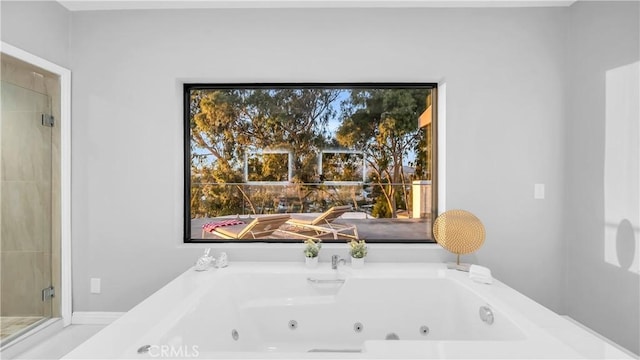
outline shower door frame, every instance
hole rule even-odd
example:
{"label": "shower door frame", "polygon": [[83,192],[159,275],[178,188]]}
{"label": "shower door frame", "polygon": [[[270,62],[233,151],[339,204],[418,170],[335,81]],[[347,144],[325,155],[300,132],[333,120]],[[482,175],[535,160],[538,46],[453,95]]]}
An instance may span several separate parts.
{"label": "shower door frame", "polygon": [[63,326],[71,325],[72,315],[72,289],[71,266],[71,71],[45,59],[0,40],[0,52],[47,71],[59,76],[60,88],[60,103],[61,117],[60,122],[61,138],[60,159],[61,189],[61,252],[60,256],[61,272],[61,289],[56,289],[56,296],[60,297],[61,314]]}

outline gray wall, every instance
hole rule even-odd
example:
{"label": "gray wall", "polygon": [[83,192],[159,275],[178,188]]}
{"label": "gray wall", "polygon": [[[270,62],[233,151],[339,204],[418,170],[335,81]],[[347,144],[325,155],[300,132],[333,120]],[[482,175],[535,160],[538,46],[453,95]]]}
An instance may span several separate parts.
{"label": "gray wall", "polygon": [[0,36],[3,41],[64,67],[69,67],[69,51],[71,16],[71,12],[55,1],[4,1],[0,1]]}
{"label": "gray wall", "polygon": [[[637,119],[638,97],[637,92],[630,105],[635,107],[635,154],[629,154],[628,158],[635,158],[635,166],[631,164],[620,174],[605,172],[606,161],[624,162],[625,153],[608,160],[606,153],[634,136],[624,132],[606,142],[606,135],[614,121],[611,109],[607,109],[607,101],[614,101],[612,93],[606,93],[608,76],[616,69],[637,62],[639,58],[640,30],[639,25],[640,7],[638,2],[579,2],[570,7],[569,20],[567,69],[566,170],[565,237],[567,262],[565,296],[567,314],[633,351],[639,354],[640,324],[640,278],[636,265],[640,258],[640,248],[637,243],[638,235],[638,180]],[[635,226],[636,240],[622,238],[615,228],[625,216]],[[636,182],[624,189],[627,201],[613,202],[611,186],[624,186],[625,179]],[[628,203],[635,204],[635,220],[629,213]],[[637,89],[638,76],[636,72],[635,80]]]}
{"label": "gray wall", "polygon": [[[569,315],[638,353],[638,274],[603,261],[604,179],[604,72],[638,60],[638,3],[623,4],[580,2],[569,8],[508,9],[246,10],[88,12],[69,13],[55,2],[1,2],[3,40],[73,70],[73,237],[74,311],[126,311],[191,265],[200,250],[181,245],[182,168],[181,159],[181,81],[241,82],[246,81],[435,81],[447,83],[447,208],[467,208],[481,217],[488,231],[484,248],[466,259],[491,267],[498,278],[548,307]],[[372,261],[440,261],[451,257],[430,247],[378,247],[369,255]],[[232,260],[300,260],[299,247],[254,246],[247,248],[226,248]],[[546,183],[547,199],[533,200],[533,183]],[[90,277],[102,278],[102,294],[88,294]],[[336,250],[327,249],[322,260]]]}
{"label": "gray wall", "polygon": [[[192,264],[200,250],[180,248],[182,193],[181,80],[221,82],[442,81],[447,82],[447,207],[469,209],[486,224],[487,239],[484,247],[471,259],[490,267],[498,278],[554,310],[561,311],[562,235],[564,96],[563,80],[565,19],[566,8],[541,8],[533,9],[364,9],[141,11],[81,12],[73,14],[72,68],[73,72],[73,157],[74,311],[125,311]],[[405,248],[395,251],[374,247],[370,260],[426,261],[443,259],[443,251]],[[302,259],[299,247],[291,249],[273,248],[265,250],[234,249],[230,259]],[[533,183],[547,184],[547,200],[533,200]],[[102,278],[103,291],[101,295],[89,294],[90,277]]]}

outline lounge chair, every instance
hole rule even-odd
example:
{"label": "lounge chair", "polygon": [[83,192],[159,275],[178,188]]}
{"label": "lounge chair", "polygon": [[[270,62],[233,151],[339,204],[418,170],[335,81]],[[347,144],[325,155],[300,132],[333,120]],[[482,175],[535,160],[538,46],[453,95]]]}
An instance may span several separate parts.
{"label": "lounge chair", "polygon": [[286,214],[282,215],[270,215],[257,217],[247,224],[219,227],[215,229],[210,233],[218,237],[225,239],[256,239],[265,238],[273,234],[280,226],[284,224],[290,219],[290,215]]}
{"label": "lounge chair", "polygon": [[352,209],[351,205],[346,205],[342,206],[335,206],[316,217],[311,219],[296,218],[292,218],[285,223],[290,226],[288,231],[292,232],[296,229],[314,231],[316,236],[321,236],[325,234],[332,234],[334,239],[338,239],[339,235],[345,237],[352,239],[359,239],[356,225],[350,224],[337,224],[334,221],[344,214]]}
{"label": "lounge chair", "polygon": [[217,228],[229,226],[239,225],[246,224],[238,218],[236,219],[228,219],[211,222],[202,225],[202,238],[204,239],[207,233],[213,233]]}

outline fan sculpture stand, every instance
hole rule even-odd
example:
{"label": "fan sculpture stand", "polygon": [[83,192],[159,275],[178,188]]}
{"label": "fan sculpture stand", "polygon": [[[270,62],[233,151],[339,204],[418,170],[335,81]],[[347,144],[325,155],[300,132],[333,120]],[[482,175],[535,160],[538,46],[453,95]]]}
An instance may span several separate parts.
{"label": "fan sculpture stand", "polygon": [[485,239],[485,230],[483,225],[477,217],[468,211],[462,210],[449,210],[438,216],[434,222],[433,227],[433,233],[437,243],[447,250],[457,255],[457,259],[456,263],[447,263],[447,268],[469,272],[470,264],[460,263],[460,255],[474,252],[481,247]]}
{"label": "fan sculpture stand", "polygon": [[469,272],[469,271],[471,264],[467,263],[460,263],[460,254],[457,254],[457,261],[455,262],[447,262],[446,264],[448,269],[454,269],[460,271]]}

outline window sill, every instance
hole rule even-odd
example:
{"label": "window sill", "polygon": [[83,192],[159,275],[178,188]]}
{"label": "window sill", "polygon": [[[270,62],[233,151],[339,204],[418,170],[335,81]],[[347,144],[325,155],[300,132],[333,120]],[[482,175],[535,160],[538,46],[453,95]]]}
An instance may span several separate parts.
{"label": "window sill", "polygon": [[[215,257],[221,252],[227,252],[231,263],[235,261],[298,261],[302,262],[304,258],[302,254],[303,245],[299,243],[194,243],[190,244],[178,244],[177,249],[198,249],[211,248]],[[383,244],[368,244],[369,250],[367,261],[378,262],[437,262],[450,261],[454,257],[436,243],[412,244],[402,243],[398,244],[387,243]],[[343,257],[348,257],[348,245],[346,244],[332,243],[323,244],[320,254],[320,262],[328,262],[334,253]]]}

